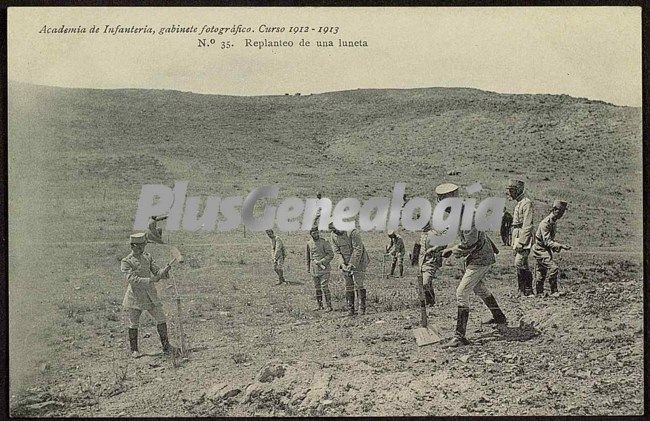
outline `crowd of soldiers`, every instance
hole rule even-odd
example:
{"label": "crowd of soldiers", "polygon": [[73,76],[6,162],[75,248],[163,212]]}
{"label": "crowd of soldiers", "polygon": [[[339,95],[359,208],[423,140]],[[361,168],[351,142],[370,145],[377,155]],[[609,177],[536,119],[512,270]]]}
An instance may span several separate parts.
{"label": "crowd of soldiers", "polygon": [[[456,290],[457,314],[455,334],[443,347],[455,347],[468,344],[466,329],[469,313],[469,302],[472,291],[482,300],[493,316],[485,324],[499,326],[507,324],[507,318],[487,285],[486,276],[490,268],[496,261],[495,255],[500,251],[484,231],[477,230],[473,220],[470,230],[459,230],[457,242],[453,245],[435,245],[434,238],[445,233],[434,231],[430,222],[425,225],[411,255],[411,265],[417,266],[417,282],[422,282],[426,304],[433,306],[435,302],[434,279],[444,260],[453,256],[460,264],[463,274]],[[559,269],[553,258],[553,254],[572,247],[555,241],[556,223],[566,212],[567,202],[555,199],[550,213],[538,225],[537,230],[533,233],[533,203],[525,194],[523,181],[511,179],[506,188],[508,196],[516,202],[511,218],[508,212],[503,224],[501,234],[503,244],[511,246],[514,251],[514,264],[517,275],[519,292],[522,297],[533,297],[533,276],[528,259],[531,252],[536,262],[537,279],[535,289],[537,295],[544,294],[544,281],[548,280],[552,296],[557,296]],[[313,281],[317,310],[333,311],[332,296],[329,286],[331,267],[336,254],[339,258],[338,270],[344,282],[348,316],[365,315],[367,306],[367,293],[364,281],[370,260],[358,228],[347,231],[338,230],[331,221],[328,225],[330,240],[322,236],[318,228],[320,214],[317,213],[306,248],[306,268]],[[153,216],[147,233],[137,233],[130,236],[131,253],[120,262],[127,284],[123,305],[127,309],[129,323],[128,334],[131,351],[134,357],[138,357],[138,323],[142,311],[148,311],[157,322],[157,328],[164,353],[169,354],[179,351],[169,344],[165,315],[154,284],[168,277],[170,265],[160,268],[144,249],[147,243],[162,243],[162,230],[155,225],[165,217]],[[390,257],[392,262],[389,276],[404,276],[405,241],[395,231],[388,231],[389,242],[384,254]],[[282,239],[270,228],[266,232],[272,243],[273,269],[278,277],[278,285],[286,284],[284,265],[287,252]],[[435,194],[438,201],[459,195],[459,187],[451,182],[436,186]]]}

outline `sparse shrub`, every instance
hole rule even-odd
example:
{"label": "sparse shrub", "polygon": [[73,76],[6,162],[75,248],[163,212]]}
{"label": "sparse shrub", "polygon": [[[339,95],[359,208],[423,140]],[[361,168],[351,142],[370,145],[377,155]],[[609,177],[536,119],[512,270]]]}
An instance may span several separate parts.
{"label": "sparse shrub", "polygon": [[110,321],[117,322],[119,321],[119,318],[116,312],[115,313],[114,311],[107,314],[106,319]]}
{"label": "sparse shrub", "polygon": [[250,357],[248,354],[241,352],[236,352],[238,353],[231,354],[231,357],[236,364],[239,364],[244,363],[250,361]]}

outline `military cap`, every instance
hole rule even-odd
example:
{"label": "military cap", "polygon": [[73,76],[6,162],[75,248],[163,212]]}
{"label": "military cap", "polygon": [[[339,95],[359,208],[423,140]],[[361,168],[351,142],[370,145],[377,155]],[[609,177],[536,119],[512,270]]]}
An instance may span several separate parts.
{"label": "military cap", "polygon": [[524,182],[520,180],[512,179],[508,181],[507,189],[508,188],[523,188],[524,186]]}
{"label": "military cap", "polygon": [[393,230],[389,230],[387,233],[387,234],[390,238],[391,236],[395,235],[395,231]]}
{"label": "military cap", "polygon": [[559,200],[555,200],[553,203],[553,208],[561,210],[566,210],[567,206],[567,202],[565,201]]}
{"label": "military cap", "polygon": [[266,229],[265,232],[268,233],[272,233],[274,232],[273,229]]}
{"label": "military cap", "polygon": [[445,195],[450,194],[458,190],[458,186],[452,183],[445,183],[438,185],[435,189],[435,193],[438,195]]}
{"label": "military cap", "polygon": [[130,243],[133,244],[140,244],[147,243],[147,238],[146,234],[143,232],[141,233],[137,233],[130,235]]}

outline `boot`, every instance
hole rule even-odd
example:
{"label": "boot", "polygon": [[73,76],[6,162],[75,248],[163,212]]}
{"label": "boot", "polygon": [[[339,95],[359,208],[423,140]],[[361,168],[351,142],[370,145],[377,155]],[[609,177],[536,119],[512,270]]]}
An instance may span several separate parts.
{"label": "boot", "polygon": [[327,312],[329,312],[333,311],[332,305],[331,302],[331,294],[329,290],[325,290],[324,292],[325,300],[327,308]]}
{"label": "boot", "polygon": [[348,307],[348,316],[353,316],[356,314],[355,309],[355,302],[354,291],[349,291],[351,292],[346,292],[346,299]]}
{"label": "boot", "polygon": [[522,279],[523,277],[524,292],[524,296],[528,297],[533,296],[533,285],[532,287],[533,280],[533,276],[531,271],[526,269],[522,271],[523,274]]}
{"label": "boot", "polygon": [[488,297],[482,298],[485,304],[491,312],[493,317],[483,324],[507,324],[507,318],[501,310],[494,296],[490,294]]}
{"label": "boot", "polygon": [[364,316],[366,312],[366,289],[364,288],[359,290],[359,294],[360,302],[359,306],[360,312]]}
{"label": "boot", "polygon": [[131,352],[133,357],[138,358],[140,355],[138,348],[138,329],[136,328],[129,328],[128,331],[129,343]]}
{"label": "boot", "polygon": [[549,282],[551,293],[552,294],[557,293],[557,275],[549,277]]}
{"label": "boot", "polygon": [[517,268],[518,293],[519,291],[520,295],[523,295],[524,291],[524,282],[523,278],[524,278],[523,270]]}
{"label": "boot", "polygon": [[390,274],[389,277],[393,277],[394,276],[394,272],[396,267],[396,262],[394,259],[391,266]]}
{"label": "boot", "polygon": [[323,307],[322,293],[321,291],[317,291],[316,294],[316,298],[318,306],[316,309],[316,311],[321,310],[325,307]]}
{"label": "boot", "polygon": [[403,268],[403,263],[400,263],[399,268],[400,278],[403,277],[403,272],[404,266]]}
{"label": "boot", "polygon": [[463,346],[469,344],[469,341],[465,337],[466,330],[469,314],[469,308],[459,306],[457,316],[457,324],[455,333],[455,337],[450,340],[443,348],[447,348]]}
{"label": "boot", "polygon": [[172,346],[169,342],[168,338],[167,323],[161,323],[157,325],[157,329],[160,339],[163,350],[165,354],[169,355],[178,353],[178,349]]}
{"label": "boot", "polygon": [[543,295],[544,291],[544,281],[543,279],[541,280],[537,280],[536,283],[536,294],[539,295]]}
{"label": "boot", "polygon": [[286,282],[283,275],[283,271],[279,269],[275,269],[275,271],[278,276],[278,281],[276,285],[280,285]]}
{"label": "boot", "polygon": [[428,284],[425,288],[425,300],[427,305],[431,306],[435,305],[435,293],[432,286]]}

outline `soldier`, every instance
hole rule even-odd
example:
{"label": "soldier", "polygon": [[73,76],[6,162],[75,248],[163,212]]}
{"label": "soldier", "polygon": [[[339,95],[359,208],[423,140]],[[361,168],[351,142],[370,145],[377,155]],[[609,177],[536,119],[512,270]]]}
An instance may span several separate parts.
{"label": "soldier", "polygon": [[507,246],[511,245],[511,231],[513,216],[505,209],[502,219],[502,223],[500,231],[501,238],[502,240],[502,244]]}
{"label": "soldier", "polygon": [[513,199],[517,201],[513,212],[512,231],[512,244],[515,254],[514,264],[517,271],[518,285],[519,292],[525,297],[532,296],[533,292],[532,287],[533,276],[528,263],[528,258],[533,241],[533,205],[531,199],[524,194],[524,182],[519,180],[510,180],[507,189],[507,194]]}
{"label": "soldier", "polygon": [[[465,336],[467,323],[469,315],[469,296],[471,291],[481,298],[490,310],[493,317],[486,324],[502,325],[507,323],[506,317],[499,307],[495,298],[485,284],[485,277],[491,266],[495,261],[495,251],[496,247],[486,235],[485,233],[476,229],[473,219],[471,229],[466,231],[459,229],[459,244],[445,249],[441,254],[446,258],[452,254],[461,261],[464,274],[456,291],[457,305],[457,321],[455,335],[444,347],[456,347],[469,344]],[[439,201],[445,198],[458,196],[458,186],[451,183],[445,183],[436,187],[435,191]]]}
{"label": "soldier", "polygon": [[388,231],[388,236],[390,239],[390,245],[386,248],[386,252],[392,257],[392,262],[390,274],[389,276],[394,276],[394,272],[397,265],[399,262],[399,277],[403,277],[403,262],[405,253],[405,249],[404,242],[401,236],[397,234],[392,230]]}
{"label": "soldier", "polygon": [[420,274],[417,281],[422,282],[424,290],[426,303],[432,307],[435,303],[435,294],[433,286],[433,280],[437,271],[442,265],[442,252],[446,246],[436,246],[432,245],[432,236],[439,235],[436,231],[432,230],[430,220],[423,228],[418,244],[420,245],[419,252],[418,261],[413,263],[418,264]]}
{"label": "soldier", "polygon": [[328,285],[330,276],[330,263],[334,256],[331,246],[325,238],[320,237],[320,232],[316,227],[312,227],[310,231],[311,238],[308,242],[306,251],[307,265],[307,270],[311,275],[313,280],[316,293],[316,298],[318,306],[316,310],[323,310],[323,295],[325,296],[325,300],[328,312],[332,312],[331,295]]}
{"label": "soldier", "polygon": [[128,331],[130,347],[133,357],[137,358],[141,355],[138,349],[138,329],[139,321],[142,311],[148,311],[157,323],[157,329],[164,353],[167,354],[178,353],[177,349],[169,344],[166,319],[155,285],[161,279],[167,279],[171,267],[167,265],[161,270],[156,264],[151,255],[144,251],[147,241],[146,233],[137,233],[130,236],[130,244],[132,251],[128,256],[122,259],[120,268],[128,284],[122,305],[127,310],[129,323]]}
{"label": "soldier", "polygon": [[365,314],[366,310],[366,290],[363,283],[367,266],[369,262],[369,257],[362,240],[360,234],[356,228],[348,232],[343,231],[336,229],[333,223],[329,223],[329,227],[332,234],[332,242],[334,246],[334,251],[342,257],[340,267],[346,286],[346,299],[348,306],[348,315],[353,317],[356,313],[355,308],[355,290],[357,294],[360,314]]}
{"label": "soldier", "polygon": [[280,285],[287,282],[286,281],[283,275],[283,267],[286,254],[285,248],[283,242],[280,237],[276,235],[272,229],[267,229],[265,232],[272,241],[273,261],[273,268],[278,276],[279,280],[276,285]]}
{"label": "soldier", "polygon": [[550,214],[540,222],[535,235],[535,241],[532,250],[532,254],[537,263],[537,270],[536,293],[540,296],[544,291],[544,281],[548,278],[552,296],[557,297],[559,294],[557,290],[557,280],[559,272],[559,268],[553,259],[553,252],[559,252],[563,249],[570,250],[570,246],[555,241],[556,227],[556,223],[565,213],[567,206],[567,202],[559,200],[555,200]]}

